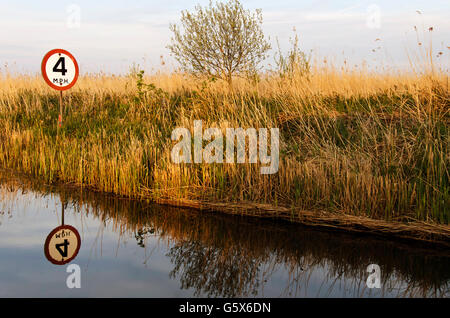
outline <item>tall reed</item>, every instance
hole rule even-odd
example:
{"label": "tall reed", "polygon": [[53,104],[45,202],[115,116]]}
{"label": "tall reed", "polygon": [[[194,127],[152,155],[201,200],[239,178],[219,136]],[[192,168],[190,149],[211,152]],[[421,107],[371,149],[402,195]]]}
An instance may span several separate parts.
{"label": "tall reed", "polygon": [[[81,77],[75,87],[64,95],[64,121],[62,129],[57,130],[58,96],[37,76],[8,76],[4,74],[0,77],[0,165],[41,177],[48,182],[61,181],[70,182],[129,197],[155,199],[161,198],[240,203],[252,202],[310,210],[321,210],[343,214],[358,215],[387,220],[418,220],[448,224],[450,217],[450,127],[448,74],[434,70],[425,74],[392,72],[374,73],[368,71],[315,67],[307,76],[299,74],[283,78],[273,74],[265,74],[256,82],[237,79],[232,93],[224,83],[177,73],[148,76],[109,76],[93,74]],[[170,159],[172,130],[177,127],[193,128],[193,120],[203,120],[203,127],[218,127],[224,131],[228,127],[280,127],[280,166],[277,174],[261,176],[258,164],[173,164]]]}

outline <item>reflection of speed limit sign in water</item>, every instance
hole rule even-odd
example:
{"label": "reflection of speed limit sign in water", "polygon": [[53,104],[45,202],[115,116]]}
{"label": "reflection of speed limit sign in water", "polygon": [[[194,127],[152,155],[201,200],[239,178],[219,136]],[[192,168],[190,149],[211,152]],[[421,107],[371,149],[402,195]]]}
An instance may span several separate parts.
{"label": "reflection of speed limit sign in water", "polygon": [[42,61],[41,68],[42,74],[47,84],[53,88],[60,91],[69,89],[74,85],[77,80],[79,71],[78,65],[75,59],[72,54],[65,50],[61,49],[55,49],[48,52],[44,57]]}
{"label": "reflection of speed limit sign in water", "polygon": [[63,265],[68,263],[74,259],[77,255],[81,245],[81,241],[80,236],[77,230],[73,227],[69,225],[63,225],[54,229],[47,237],[44,247],[45,255],[48,260],[52,263],[58,265]]}

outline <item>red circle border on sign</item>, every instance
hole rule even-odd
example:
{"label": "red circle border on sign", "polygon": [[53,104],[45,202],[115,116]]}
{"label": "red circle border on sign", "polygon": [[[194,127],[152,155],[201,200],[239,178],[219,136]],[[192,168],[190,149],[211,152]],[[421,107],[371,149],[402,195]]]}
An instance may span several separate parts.
{"label": "red circle border on sign", "polygon": [[[73,226],[69,225],[61,225],[56,228],[47,236],[44,247],[44,252],[46,257],[48,261],[56,265],[64,265],[72,261],[78,254],[79,250],[81,246],[81,240],[80,236],[78,232]],[[61,230],[62,229],[68,229],[72,231],[76,236],[79,243],[75,252],[73,256],[63,261],[57,261],[50,257],[49,250],[49,246],[51,238],[57,231]]]}
{"label": "red circle border on sign", "polygon": [[[74,85],[78,78],[79,72],[79,68],[76,60],[73,55],[69,52],[63,49],[54,49],[46,53],[41,63],[41,69],[42,75],[47,84],[51,87],[56,90],[61,91],[69,89]],[[62,53],[68,56],[73,62],[75,66],[75,75],[73,80],[69,85],[62,87],[54,85],[49,79],[46,72],[46,68],[45,67],[47,62],[51,55],[55,54],[56,53]]]}

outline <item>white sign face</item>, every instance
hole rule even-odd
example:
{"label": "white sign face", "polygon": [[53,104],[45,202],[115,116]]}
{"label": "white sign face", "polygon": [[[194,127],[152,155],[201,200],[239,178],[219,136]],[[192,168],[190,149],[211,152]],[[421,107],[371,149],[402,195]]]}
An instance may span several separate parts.
{"label": "white sign face", "polygon": [[78,65],[74,57],[67,51],[60,49],[56,49],[47,53],[44,58],[42,62],[41,69],[43,76],[48,85],[57,90],[64,90],[68,89],[74,85],[78,77]]}
{"label": "white sign face", "polygon": [[81,240],[78,231],[70,225],[63,225],[53,230],[48,236],[46,240],[44,248],[45,254],[48,260],[54,264],[63,265],[69,262],[75,258],[80,248],[81,244]]}

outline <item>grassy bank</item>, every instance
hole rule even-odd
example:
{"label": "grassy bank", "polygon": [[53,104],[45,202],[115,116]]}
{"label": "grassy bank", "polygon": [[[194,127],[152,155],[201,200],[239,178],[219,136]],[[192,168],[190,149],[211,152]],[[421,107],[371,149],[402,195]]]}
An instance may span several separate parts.
{"label": "grassy bank", "polygon": [[[448,225],[450,218],[450,96],[448,90],[448,76],[442,72],[425,75],[391,73],[377,74],[366,72],[328,69],[313,70],[311,75],[282,78],[275,76],[263,76],[258,83],[236,79],[233,93],[220,81],[196,79],[179,74],[159,75],[141,78],[136,74],[124,77],[95,75],[81,77],[75,87],[65,94],[64,125],[58,132],[56,124],[59,110],[57,93],[48,88],[40,77],[11,77],[4,75],[0,78],[0,167],[6,167],[40,177],[51,183],[57,181],[72,182],[103,191],[136,198],[192,205],[231,203],[235,207],[258,204],[275,216],[281,210],[300,219],[303,211],[331,213],[336,216],[356,216],[385,221],[412,221]],[[171,141],[171,131],[178,126],[193,129],[193,120],[203,120],[203,127],[218,127],[224,131],[228,127],[278,127],[280,131],[280,163],[278,174],[260,175],[259,164],[173,164],[169,155],[175,142]]]}

